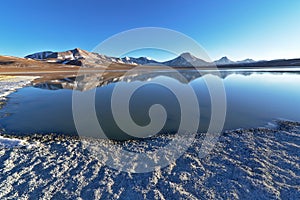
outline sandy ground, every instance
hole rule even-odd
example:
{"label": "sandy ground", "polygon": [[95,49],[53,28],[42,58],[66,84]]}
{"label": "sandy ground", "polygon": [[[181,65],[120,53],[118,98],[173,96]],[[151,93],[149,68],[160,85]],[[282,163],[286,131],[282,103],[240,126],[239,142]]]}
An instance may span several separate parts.
{"label": "sandy ground", "polygon": [[[82,140],[53,135],[43,136],[20,137],[4,136],[0,153],[0,198],[35,199],[39,198],[70,199],[80,198],[87,199],[99,198],[108,199],[236,199],[300,199],[300,123],[286,122],[280,121],[276,129],[263,128],[244,130],[228,131],[221,136],[218,143],[209,156],[203,159],[199,158],[197,153],[201,145],[201,135],[198,136],[194,143],[178,160],[167,167],[153,172],[138,174],[117,171],[106,166],[106,159],[98,159],[92,156],[82,145]],[[120,147],[145,152],[149,144],[155,145],[163,141],[167,142],[170,136],[159,136],[145,141],[127,142],[119,143]],[[103,140],[98,140],[98,146],[109,148],[110,142]],[[119,160],[117,152],[114,160]]]}

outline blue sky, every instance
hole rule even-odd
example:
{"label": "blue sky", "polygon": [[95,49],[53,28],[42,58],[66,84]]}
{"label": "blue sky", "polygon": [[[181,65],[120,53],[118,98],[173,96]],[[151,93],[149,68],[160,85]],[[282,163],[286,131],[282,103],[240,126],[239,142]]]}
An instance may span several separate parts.
{"label": "blue sky", "polygon": [[[258,60],[265,59],[288,58],[300,57],[300,28],[299,24],[300,14],[300,0],[294,0],[188,0],[184,1],[150,0],[87,0],[83,1],[69,0],[55,0],[47,1],[29,0],[23,1],[15,0],[1,1],[0,24],[0,55],[24,56],[34,52],[47,50],[62,51],[78,47],[87,50],[91,50],[102,41],[115,34],[129,29],[141,27],[160,27],[172,29],[183,33],[191,37],[204,47],[212,59],[217,59],[225,55],[234,60],[249,58]],[[157,55],[158,59],[162,57]]]}

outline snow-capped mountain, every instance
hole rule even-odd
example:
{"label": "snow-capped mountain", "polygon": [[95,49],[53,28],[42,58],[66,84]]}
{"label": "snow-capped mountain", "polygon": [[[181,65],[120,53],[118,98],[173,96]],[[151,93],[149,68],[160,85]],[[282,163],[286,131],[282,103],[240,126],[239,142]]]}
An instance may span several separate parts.
{"label": "snow-capped mountain", "polygon": [[192,55],[189,53],[184,53],[172,60],[164,62],[161,64],[173,67],[186,67],[201,66],[205,66],[209,65],[209,63]]}
{"label": "snow-capped mountain", "polygon": [[54,63],[58,63],[76,65],[81,65],[82,63],[81,61],[88,58],[92,56],[92,53],[89,52],[78,48],[75,48],[75,49],[63,52],[56,52],[48,51],[35,53],[27,56],[24,58],[38,60]]}
{"label": "snow-capped mountain", "polygon": [[221,59],[217,60],[212,63],[208,62],[196,57],[189,53],[183,53],[179,56],[171,60],[163,62],[159,62],[150,58],[146,57],[141,57],[137,58],[129,57],[117,58],[86,51],[78,48],[77,48],[63,52],[56,52],[48,51],[35,53],[27,56],[24,58],[42,61],[52,63],[56,63],[81,66],[92,67],[106,66],[114,63],[132,65],[164,65],[172,67],[201,67],[205,66],[207,67],[213,64],[220,66],[224,65],[251,64],[256,62],[252,59],[248,59],[241,61],[236,62],[231,60],[227,57],[222,57]]}
{"label": "snow-capped mountain", "polygon": [[151,59],[152,58],[144,57],[135,58],[131,57],[125,57],[121,59],[123,60],[122,61],[127,64],[131,64],[144,65],[155,65],[160,63],[156,61]]}
{"label": "snow-capped mountain", "polygon": [[77,48],[75,49],[63,52],[56,52],[48,51],[35,53],[27,56],[24,58],[38,60],[54,63],[58,63],[76,65],[80,65],[78,66],[84,65],[88,66],[103,65],[108,65],[112,63],[116,63],[136,65],[146,65],[157,64],[158,62],[149,58],[145,57],[136,58],[128,57],[120,58],[103,55],[96,53],[90,52]]}
{"label": "snow-capped mountain", "polygon": [[89,52],[76,48],[75,49],[63,52],[56,52],[48,51],[35,53],[27,56],[24,58],[28,58],[38,60],[54,59],[61,60],[69,60],[82,59],[87,57],[91,54]]}
{"label": "snow-capped mountain", "polygon": [[43,51],[45,52],[40,52],[29,55],[24,58],[28,58],[38,60],[43,60],[47,58],[55,52],[49,51]]}

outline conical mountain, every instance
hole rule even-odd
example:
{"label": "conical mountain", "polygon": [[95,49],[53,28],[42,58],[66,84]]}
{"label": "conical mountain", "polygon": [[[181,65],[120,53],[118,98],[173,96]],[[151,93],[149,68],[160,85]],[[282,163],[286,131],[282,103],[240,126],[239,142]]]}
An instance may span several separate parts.
{"label": "conical mountain", "polygon": [[183,53],[179,56],[174,59],[173,59],[169,61],[163,62],[162,64],[173,67],[193,67],[205,66],[209,65],[209,63],[201,59],[196,57],[191,54],[186,52],[187,53]]}

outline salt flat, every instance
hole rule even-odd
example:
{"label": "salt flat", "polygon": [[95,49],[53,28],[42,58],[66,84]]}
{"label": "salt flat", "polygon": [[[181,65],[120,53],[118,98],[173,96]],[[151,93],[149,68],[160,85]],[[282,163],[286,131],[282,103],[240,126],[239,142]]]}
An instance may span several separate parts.
{"label": "salt flat", "polygon": [[29,84],[35,79],[39,77],[34,76],[6,76],[0,75],[0,101],[2,101],[4,100],[6,96],[20,88],[24,87],[24,86]]}
{"label": "salt flat", "polygon": [[[73,199],[79,197],[86,199],[96,198],[115,199],[134,199],[138,198],[157,199],[236,199],[300,199],[300,193],[300,123],[279,121],[275,129],[261,128],[244,130],[226,131],[220,138],[215,148],[207,157],[200,159],[198,154],[203,136],[199,134],[191,147],[177,161],[162,169],[158,169],[152,172],[136,174],[114,170],[106,165],[107,159],[96,159],[84,146],[82,142],[89,142],[89,140],[82,140],[65,136],[50,135],[16,136],[3,135],[4,138],[12,138],[24,141],[14,146],[8,146],[2,145],[0,151],[0,198],[16,198],[20,199],[39,198]],[[169,141],[171,136],[166,135],[141,141],[116,142],[105,140],[98,140],[99,149],[109,148],[112,144],[135,151],[144,152],[149,148]],[[120,159],[116,152],[114,160]]]}

